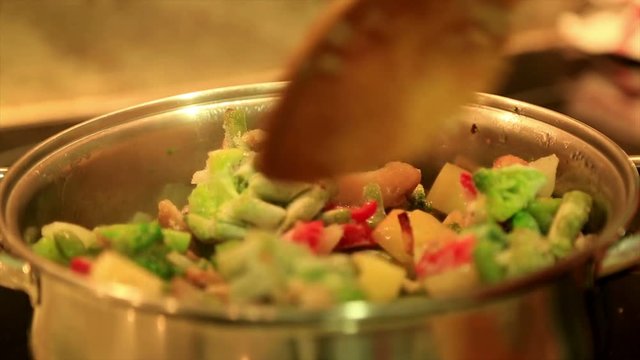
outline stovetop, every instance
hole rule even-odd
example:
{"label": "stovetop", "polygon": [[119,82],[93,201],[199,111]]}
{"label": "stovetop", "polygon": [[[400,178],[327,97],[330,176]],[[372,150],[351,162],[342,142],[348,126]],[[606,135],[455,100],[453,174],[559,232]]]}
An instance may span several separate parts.
{"label": "stovetop", "polygon": [[[540,52],[521,54],[514,57],[512,71],[501,87],[496,93],[546,107],[579,119],[598,129],[614,140],[629,154],[640,154],[640,64],[613,57],[588,57],[562,50],[548,50]],[[640,359],[640,295],[640,268],[635,268],[598,281],[594,287],[585,294],[590,311],[596,359]],[[0,287],[0,351],[3,359],[28,359],[28,327],[31,320],[31,309],[26,295]],[[83,119],[72,119],[66,123],[36,128],[11,130],[0,134],[0,167],[9,165],[23,153],[39,141]]]}

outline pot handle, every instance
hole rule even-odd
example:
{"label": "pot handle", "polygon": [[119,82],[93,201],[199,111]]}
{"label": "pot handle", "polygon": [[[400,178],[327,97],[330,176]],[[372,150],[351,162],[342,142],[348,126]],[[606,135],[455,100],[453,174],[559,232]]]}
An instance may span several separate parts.
{"label": "pot handle", "polygon": [[[604,277],[640,264],[640,210],[639,208],[627,232],[627,236],[608,249],[604,256],[599,261],[596,268],[598,278]],[[630,159],[634,164],[640,173],[640,155],[630,156]]]}
{"label": "pot handle", "polygon": [[[36,281],[30,265],[26,262],[11,255],[2,247],[3,240],[0,230],[0,286],[22,291],[28,294],[33,304],[37,296],[37,290]],[[0,167],[0,182],[4,177],[9,168]]]}

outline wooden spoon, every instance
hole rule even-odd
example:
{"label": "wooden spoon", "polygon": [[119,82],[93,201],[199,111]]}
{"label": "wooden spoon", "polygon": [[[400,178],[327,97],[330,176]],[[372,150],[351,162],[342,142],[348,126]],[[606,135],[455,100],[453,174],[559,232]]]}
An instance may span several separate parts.
{"label": "wooden spoon", "polygon": [[448,119],[464,104],[471,100],[474,92],[491,89],[504,69],[500,50],[507,32],[507,15],[511,0],[356,0],[335,2],[313,30],[307,42],[290,67],[288,77],[291,81],[286,88],[282,98],[265,118],[268,137],[258,163],[259,168],[269,176],[293,180],[309,180],[376,167],[393,160],[409,160],[420,155],[425,156],[433,134],[442,130]]}

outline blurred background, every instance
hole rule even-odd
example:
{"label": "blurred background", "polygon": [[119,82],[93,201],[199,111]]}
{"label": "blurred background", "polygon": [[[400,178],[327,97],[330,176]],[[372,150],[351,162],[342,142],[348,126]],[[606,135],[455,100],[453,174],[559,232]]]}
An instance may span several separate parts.
{"label": "blurred background", "polygon": [[2,0],[0,15],[0,99],[2,127],[21,126],[48,121],[61,121],[69,118],[101,113],[155,98],[214,87],[273,79],[290,51],[302,38],[305,29],[325,1],[315,0],[132,0],[66,0],[56,1]]}
{"label": "blurred background", "polygon": [[[140,102],[170,95],[226,85],[277,79],[288,56],[303,37],[312,20],[330,0],[29,0],[0,0],[0,128],[56,122],[103,113]],[[513,22],[517,36],[523,37],[520,41],[514,42],[511,51],[522,51],[524,47],[539,47],[548,42],[557,14],[579,7],[580,0],[529,0],[523,1]]]}
{"label": "blurred background", "polygon": [[[329,2],[342,0],[0,0],[0,138],[0,150],[14,149],[16,143],[8,138],[7,131],[21,131],[22,142],[29,137],[33,127],[51,126],[53,130],[101,114],[142,102],[181,93],[229,85],[281,79],[281,72],[289,56],[301,41],[313,20]],[[624,35],[634,28],[640,29],[640,2],[636,0],[519,0],[511,19],[513,32],[505,51],[510,57],[548,50],[571,49],[582,55],[620,52],[619,45],[626,37],[631,47],[626,53],[640,55],[640,30],[635,31],[635,38]],[[600,122],[613,137],[631,147],[640,130],[629,132],[630,120]],[[534,71],[518,74],[520,82],[540,82],[541,76],[554,71],[543,64]],[[591,89],[570,92],[578,94],[577,105],[572,103],[578,118],[587,122],[596,122],[581,110],[585,90],[590,97]],[[608,79],[584,79],[582,87],[602,87]],[[610,91],[607,96],[617,96],[612,107],[619,113],[617,118],[630,116],[617,105],[621,97]],[[633,78],[615,80],[626,81],[625,95],[640,80]],[[563,79],[553,79],[559,87],[575,80],[565,73]]]}
{"label": "blurred background", "polygon": [[[301,41],[313,20],[329,2],[336,0],[0,0],[0,168],[10,166],[15,159],[41,140],[80,121],[121,108],[171,95],[223,86],[281,79],[281,74],[288,57]],[[640,0],[521,0],[512,17],[513,32],[504,53],[511,59],[512,69],[501,86],[493,92],[557,110],[594,126],[615,140],[629,153],[640,154]],[[593,318],[598,358],[640,359],[637,342],[637,327],[640,322],[640,299],[635,295],[640,287],[640,272],[631,271],[599,283],[589,295],[594,312]],[[31,308],[23,295],[0,287],[0,358],[27,359],[27,332]]]}

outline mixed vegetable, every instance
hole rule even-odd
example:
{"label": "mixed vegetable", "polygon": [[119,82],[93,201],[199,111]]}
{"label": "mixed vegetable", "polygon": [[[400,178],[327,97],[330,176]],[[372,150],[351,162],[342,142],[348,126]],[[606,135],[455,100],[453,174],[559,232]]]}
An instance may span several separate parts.
{"label": "mixed vegetable", "polygon": [[311,308],[322,308],[350,300],[391,301],[403,295],[424,293],[428,296],[447,296],[535,271],[554,263],[585,241],[581,231],[588,219],[592,204],[591,196],[581,191],[566,192],[560,197],[553,196],[558,157],[552,155],[529,162],[509,154],[498,158],[491,168],[479,168],[472,172],[452,163],[445,164],[428,191],[421,185],[421,171],[406,163],[392,162],[377,170],[309,183],[276,182],[255,170],[254,159],[264,137],[262,130],[248,130],[244,112],[228,109],[224,123],[225,136],[222,148],[209,153],[205,168],[195,173],[192,180],[194,187],[184,208],[179,208],[169,200],[160,201],[156,215],[137,214],[127,223],[98,226],[92,229],[64,222],[55,222],[42,227],[40,239],[31,245],[36,253],[97,281],[123,283],[154,294],[168,292],[180,298],[204,294],[223,303],[263,303]]}

